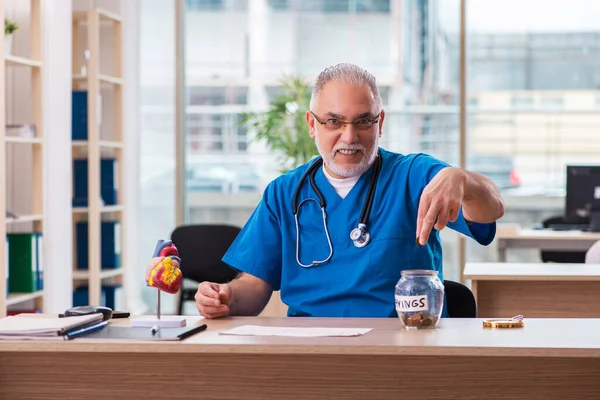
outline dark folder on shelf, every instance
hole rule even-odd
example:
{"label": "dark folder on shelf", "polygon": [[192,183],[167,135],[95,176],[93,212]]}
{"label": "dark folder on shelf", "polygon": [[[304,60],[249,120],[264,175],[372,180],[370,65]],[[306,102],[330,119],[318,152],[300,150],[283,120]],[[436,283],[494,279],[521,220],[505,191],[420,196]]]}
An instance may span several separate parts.
{"label": "dark folder on shelf", "polygon": [[43,257],[42,251],[43,243],[42,233],[10,233],[7,235],[9,246],[8,266],[9,270],[8,283],[8,291],[11,293],[28,293],[43,290],[43,265],[42,261]]}

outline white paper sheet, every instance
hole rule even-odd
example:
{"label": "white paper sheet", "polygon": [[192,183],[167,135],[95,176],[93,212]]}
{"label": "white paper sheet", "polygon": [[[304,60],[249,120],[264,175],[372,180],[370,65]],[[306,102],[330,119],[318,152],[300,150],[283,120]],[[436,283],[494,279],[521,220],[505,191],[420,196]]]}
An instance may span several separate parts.
{"label": "white paper sheet", "polygon": [[364,335],[365,334],[372,330],[372,328],[337,328],[315,327],[306,328],[300,327],[280,327],[266,326],[244,325],[220,333],[227,335],[254,336],[277,336],[300,337],[347,337]]}

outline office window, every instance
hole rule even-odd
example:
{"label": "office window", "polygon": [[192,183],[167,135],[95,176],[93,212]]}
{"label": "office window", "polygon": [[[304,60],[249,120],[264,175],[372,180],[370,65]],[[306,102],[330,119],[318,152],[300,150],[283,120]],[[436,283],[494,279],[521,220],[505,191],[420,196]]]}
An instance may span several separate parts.
{"label": "office window", "polygon": [[[187,86],[185,151],[187,223],[228,223],[242,226],[250,216],[268,182],[279,174],[278,156],[254,139],[253,132],[240,125],[243,112],[265,110],[281,89],[278,83],[282,77],[297,76],[311,80],[325,67],[345,60],[361,65],[377,77],[386,112],[381,146],[402,153],[423,151],[454,165],[458,164],[461,125],[459,120],[460,0],[298,0],[263,0],[268,7],[256,7],[255,0],[187,0],[185,64]],[[600,91],[600,31],[597,20],[600,5],[590,1],[550,2],[543,0],[467,1],[467,63],[468,112],[467,167],[491,178],[502,190],[507,212],[502,222],[538,223],[545,217],[563,213],[565,164],[600,164]],[[142,195],[141,231],[150,233],[149,237],[167,237],[174,224],[173,170],[176,162],[174,144],[173,29],[155,22],[172,18],[173,0],[144,0],[139,3],[142,9],[140,80],[142,103],[141,181]],[[448,229],[442,231],[445,278],[458,279],[456,238]],[[494,247],[468,246],[468,261],[495,261]],[[398,19],[391,14],[392,5],[400,7]],[[526,254],[523,261],[537,260],[537,254]],[[547,203],[541,196],[560,196]],[[146,241],[140,247],[152,248],[153,243]],[[234,12],[254,7],[250,13]]]}
{"label": "office window", "polygon": [[268,3],[269,7],[274,10],[289,10],[290,8],[289,0],[269,0]]}
{"label": "office window", "polygon": [[[458,159],[458,111],[440,107],[458,103],[458,0],[405,0],[396,2],[402,7],[399,19],[391,14],[392,1],[387,0],[265,0],[267,8],[257,7],[245,15],[230,12],[224,0],[220,4],[221,12],[206,12],[190,6],[186,16],[186,58],[187,105],[186,170],[194,172],[186,190],[187,223],[227,223],[241,226],[246,222],[260,198],[263,188],[281,171],[280,156],[253,138],[255,133],[240,124],[243,112],[267,110],[269,103],[282,93],[281,80],[287,77],[299,77],[310,83],[323,68],[344,61],[360,65],[375,75],[386,112],[381,146],[403,153],[429,151],[435,156],[454,162]],[[451,244],[445,254],[446,276],[456,278],[459,274]],[[250,0],[247,7],[253,7],[257,4]]]}
{"label": "office window", "polygon": [[[596,72],[600,64],[600,29],[591,15],[600,10],[597,5],[593,10],[584,0],[574,0],[568,3],[532,0],[525,3],[514,0],[508,0],[500,4],[491,0],[468,1],[467,41],[468,45],[468,89],[486,101],[485,111],[471,111],[469,115],[469,148],[472,153],[506,157],[512,166],[512,176],[506,170],[505,196],[551,196],[564,194],[566,164],[600,163],[600,138],[596,128],[600,122],[600,116],[590,105],[590,99],[597,97],[600,75]],[[563,209],[559,207],[542,211],[562,215]],[[539,18],[540,9],[544,9],[544,19]],[[526,224],[528,217],[521,217]]]}
{"label": "office window", "polygon": [[188,145],[187,152],[189,156],[218,154],[233,154],[246,151],[248,143],[247,130],[244,126],[240,126],[241,114],[223,114],[210,111],[206,113],[189,113],[186,120],[187,132],[186,138]]}
{"label": "office window", "polygon": [[[266,89],[268,101],[270,102],[274,100],[279,96],[283,95],[284,91],[283,87],[279,86],[267,86]],[[389,102],[390,93],[394,90],[388,86],[379,85],[378,89],[383,105],[387,105]]]}
{"label": "office window", "polygon": [[[173,25],[175,18],[175,5],[173,0],[144,0],[138,2],[140,9],[140,25],[139,76],[136,77],[140,85],[140,110],[139,173],[140,173],[139,194],[138,242],[135,247],[138,252],[139,265],[130,266],[135,276],[144,276],[146,263],[156,244],[157,238],[169,238],[175,224],[175,168],[176,164],[175,133],[175,56],[174,45],[175,41]],[[143,286],[140,295],[151,314],[156,308],[156,290]],[[162,306],[165,313],[176,310],[175,302],[164,296]],[[140,306],[140,301],[135,301],[136,307]]]}
{"label": "office window", "polygon": [[563,98],[559,97],[545,97],[541,98],[540,103],[541,107],[545,109],[562,109],[564,106],[564,102]]}
{"label": "office window", "polygon": [[219,10],[223,8],[224,0],[186,0],[186,5],[190,11],[195,10],[200,10],[204,11],[209,10]]}
{"label": "office window", "polygon": [[529,96],[525,96],[518,95],[511,97],[511,105],[513,108],[520,109],[530,109],[534,107],[534,101],[533,97]]}
{"label": "office window", "polygon": [[247,148],[247,128],[240,125],[240,113],[234,114],[222,112],[214,108],[206,109],[201,106],[222,106],[243,105],[247,103],[248,87],[211,87],[193,86],[188,88],[187,126],[187,150],[189,155],[202,155],[244,152]]}
{"label": "office window", "polygon": [[278,86],[269,86],[265,87],[265,89],[269,103],[273,101],[278,97],[284,94],[284,89],[282,86],[276,85]]}
{"label": "office window", "polygon": [[227,10],[230,11],[243,11],[247,10],[248,6],[248,1],[254,1],[252,0],[186,0],[186,6],[188,11],[192,12],[215,11]]}
{"label": "office window", "polygon": [[248,89],[245,87],[212,87],[192,86],[188,88],[188,105],[216,105],[239,104],[246,104],[247,102]]}
{"label": "office window", "polygon": [[273,10],[282,11],[320,12],[331,13],[337,12],[344,13],[367,13],[371,12],[382,13],[390,13],[390,0],[268,0],[268,4]]}

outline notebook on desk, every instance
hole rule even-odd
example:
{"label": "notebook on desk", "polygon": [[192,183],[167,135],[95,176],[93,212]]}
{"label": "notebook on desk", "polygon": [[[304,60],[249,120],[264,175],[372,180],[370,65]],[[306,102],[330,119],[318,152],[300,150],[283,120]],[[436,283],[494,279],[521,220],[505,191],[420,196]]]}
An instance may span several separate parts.
{"label": "notebook on desk", "polygon": [[25,339],[33,339],[40,340],[47,339],[64,340],[66,335],[70,332],[101,323],[103,318],[101,313],[87,315],[63,318],[38,316],[31,314],[23,314],[7,317],[0,319],[0,339],[16,340]]}

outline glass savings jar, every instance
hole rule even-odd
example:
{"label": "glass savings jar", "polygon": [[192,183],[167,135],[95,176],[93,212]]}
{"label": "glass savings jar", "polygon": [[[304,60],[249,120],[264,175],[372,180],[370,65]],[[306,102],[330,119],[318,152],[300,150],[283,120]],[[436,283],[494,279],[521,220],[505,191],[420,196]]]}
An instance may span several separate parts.
{"label": "glass savings jar", "polygon": [[438,272],[431,270],[404,270],[401,274],[401,278],[396,285],[395,294],[395,304],[397,313],[405,328],[410,329],[432,329],[436,327],[441,316],[444,300],[444,286],[438,276]]}

